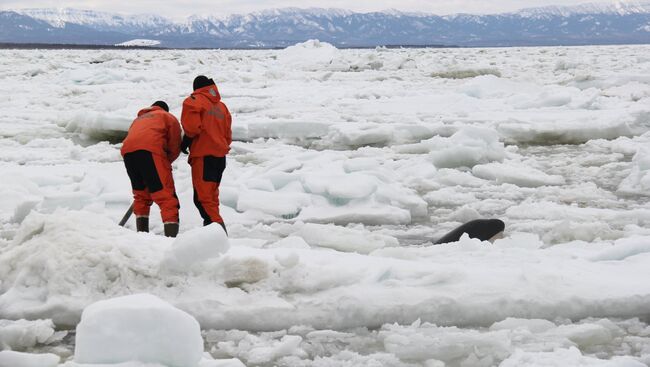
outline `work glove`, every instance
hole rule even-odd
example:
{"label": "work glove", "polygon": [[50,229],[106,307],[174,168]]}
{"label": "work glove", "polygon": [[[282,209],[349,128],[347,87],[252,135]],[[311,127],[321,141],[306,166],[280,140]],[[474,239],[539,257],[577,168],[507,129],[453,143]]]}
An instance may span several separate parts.
{"label": "work glove", "polygon": [[181,152],[185,154],[188,154],[188,149],[190,146],[192,142],[192,138],[191,138],[186,135],[185,135],[182,140],[181,145]]}

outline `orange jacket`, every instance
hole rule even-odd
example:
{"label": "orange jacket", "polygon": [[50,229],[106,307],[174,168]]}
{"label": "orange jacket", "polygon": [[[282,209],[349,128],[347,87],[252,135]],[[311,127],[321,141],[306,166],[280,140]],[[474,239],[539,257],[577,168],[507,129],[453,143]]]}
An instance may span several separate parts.
{"label": "orange jacket", "polygon": [[138,116],[133,122],[123,143],[121,150],[122,155],[139,150],[145,150],[150,152],[167,158],[170,163],[177,159],[180,153],[181,133],[179,122],[174,116],[158,106],[154,106],[143,109],[138,112]]}
{"label": "orange jacket", "polygon": [[196,157],[209,156],[223,157],[229,152],[232,139],[232,133],[231,129],[232,119],[227,107],[223,103],[216,85],[211,85],[196,90],[189,97],[184,100],[181,118],[181,123],[186,136],[193,138],[190,148],[190,158]]}

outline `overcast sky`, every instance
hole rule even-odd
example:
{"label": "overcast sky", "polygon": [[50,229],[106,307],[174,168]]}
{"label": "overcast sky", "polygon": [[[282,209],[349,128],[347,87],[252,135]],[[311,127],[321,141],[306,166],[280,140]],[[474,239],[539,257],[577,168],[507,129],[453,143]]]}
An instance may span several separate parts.
{"label": "overcast sky", "polygon": [[432,13],[441,15],[464,12],[469,13],[494,13],[517,10],[522,8],[552,5],[573,5],[588,2],[603,2],[603,0],[298,0],[202,0],[194,1],[172,0],[72,0],[68,1],[42,0],[0,0],[0,9],[13,9],[50,7],[59,8],[66,7],[114,12],[125,14],[148,13],[156,14],[176,19],[181,19],[193,14],[206,15],[216,15],[240,13],[272,8],[292,7],[309,8],[307,7],[340,8],[363,12],[391,9]]}

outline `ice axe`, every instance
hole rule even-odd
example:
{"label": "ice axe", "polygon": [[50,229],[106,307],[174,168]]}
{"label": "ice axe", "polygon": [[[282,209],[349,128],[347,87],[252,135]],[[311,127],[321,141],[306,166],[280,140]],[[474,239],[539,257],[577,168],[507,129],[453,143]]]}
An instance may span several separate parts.
{"label": "ice axe", "polygon": [[133,213],[134,203],[132,203],[128,209],[119,223],[120,226],[124,226]]}

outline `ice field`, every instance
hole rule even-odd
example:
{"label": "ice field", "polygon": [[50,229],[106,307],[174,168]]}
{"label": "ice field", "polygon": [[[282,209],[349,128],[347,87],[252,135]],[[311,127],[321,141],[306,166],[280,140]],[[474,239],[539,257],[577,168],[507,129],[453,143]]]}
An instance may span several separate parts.
{"label": "ice field", "polygon": [[[650,366],[650,57],[650,46],[453,49],[397,49],[341,50],[313,41],[280,50],[261,51],[101,50],[0,50],[0,329],[0,367],[102,367],[102,335],[122,334],[136,348],[138,330],[151,333],[144,340],[159,341],[135,351],[139,357],[116,356],[119,367],[354,366]],[[233,115],[233,142],[221,188],[221,209],[231,238],[227,240],[205,226],[193,204],[189,165],[184,154],[172,165],[181,207],[181,231],[176,240],[163,237],[158,208],[152,207],[152,233],[135,233],[133,217],[125,229],[116,225],[131,202],[130,185],[119,153],[120,143],[138,110],[162,98],[177,118],[195,75],[212,75]],[[436,239],[463,222],[478,218],[499,218],[506,223],[504,238],[491,243],[465,238],[454,244],[433,245]],[[161,331],[127,312],[150,312],[169,324]],[[94,303],[140,293],[135,311],[125,302]],[[170,355],[164,329],[179,341]],[[204,355],[196,350],[202,339]]]}

